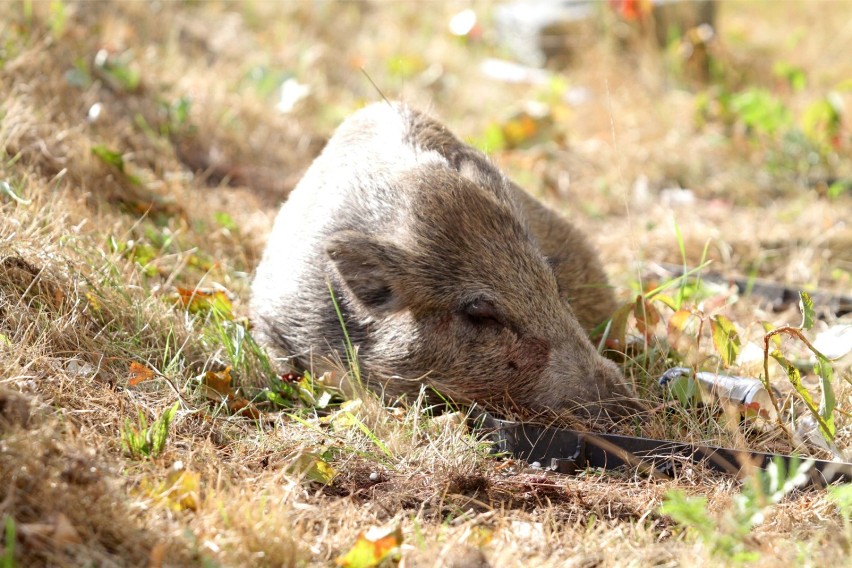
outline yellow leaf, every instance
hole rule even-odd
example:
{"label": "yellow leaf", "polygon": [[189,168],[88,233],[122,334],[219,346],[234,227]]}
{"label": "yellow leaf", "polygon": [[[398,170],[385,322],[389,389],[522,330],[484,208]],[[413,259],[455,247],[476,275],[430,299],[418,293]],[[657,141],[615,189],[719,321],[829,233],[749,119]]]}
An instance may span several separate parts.
{"label": "yellow leaf", "polygon": [[337,473],[327,462],[317,455],[313,453],[304,453],[299,455],[288,465],[287,471],[293,474],[302,477],[307,480],[325,484],[330,483]]}
{"label": "yellow leaf", "polygon": [[685,332],[688,324],[693,315],[689,310],[682,309],[675,312],[668,320],[668,326],[670,331],[677,330],[681,332]]}
{"label": "yellow leaf", "polygon": [[402,543],[402,533],[400,525],[383,528],[375,527],[364,533],[359,534],[353,547],[344,555],[336,559],[337,565],[348,568],[370,568],[376,566],[386,558],[397,552]]}
{"label": "yellow leaf", "polygon": [[89,292],[85,292],[85,296],[88,301],[89,306],[95,311],[101,311],[101,305],[99,301],[96,296]]}
{"label": "yellow leaf", "polygon": [[713,343],[721,357],[725,367],[734,364],[739,353],[741,344],[738,333],[734,325],[729,319],[722,315],[717,315],[710,320]]}
{"label": "yellow leaf", "polygon": [[362,400],[358,399],[351,399],[353,400],[348,400],[344,402],[340,406],[340,411],[355,413],[363,404]]}
{"label": "yellow leaf", "polygon": [[232,304],[230,299],[224,291],[220,290],[204,290],[196,288],[192,289],[182,288],[177,288],[178,299],[185,308],[191,313],[195,314],[213,311],[228,319],[232,319]]}
{"label": "yellow leaf", "polygon": [[470,532],[467,536],[466,541],[468,544],[479,547],[482,547],[490,543],[493,539],[494,531],[490,528],[483,526],[475,526],[471,528]]}
{"label": "yellow leaf", "polygon": [[337,411],[329,415],[319,418],[320,424],[330,424],[337,430],[346,429],[359,422],[355,416],[356,411],[362,404],[361,399],[353,399],[342,403]]}
{"label": "yellow leaf", "polygon": [[200,475],[194,472],[181,469],[173,469],[167,476],[165,480],[155,485],[148,481],[143,479],[141,486],[142,491],[157,503],[175,511],[190,510],[197,511],[200,493]]}

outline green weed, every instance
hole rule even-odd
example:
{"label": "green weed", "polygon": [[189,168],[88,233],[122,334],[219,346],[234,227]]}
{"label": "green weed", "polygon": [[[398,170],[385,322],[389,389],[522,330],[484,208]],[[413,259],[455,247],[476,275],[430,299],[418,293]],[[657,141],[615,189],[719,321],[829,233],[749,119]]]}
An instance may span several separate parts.
{"label": "green weed", "polygon": [[[830,443],[834,440],[836,433],[834,414],[836,403],[833,384],[834,370],[828,358],[816,349],[803,333],[813,327],[815,317],[813,301],[807,292],[801,291],[800,296],[800,309],[802,313],[802,322],[798,327],[788,326],[774,328],[769,324],[764,322],[764,328],[767,332],[764,337],[764,374],[762,378],[779,415],[779,424],[789,436],[790,432],[780,420],[781,412],[769,382],[769,357],[775,359],[784,369],[787,376],[795,391],[819,425],[819,431],[826,441]],[[818,405],[803,384],[800,370],[784,356],[780,349],[781,345],[780,338],[781,333],[797,338],[814,354],[816,361],[814,368],[819,377],[821,397]],[[770,341],[773,341],[774,348],[770,351]]]}
{"label": "green weed", "polygon": [[827,489],[828,497],[837,507],[843,522],[844,531],[847,541],[852,542],[852,483],[832,486]]}
{"label": "green weed", "polygon": [[[795,112],[782,96],[762,87],[751,87],[740,90],[730,90],[724,86],[716,86],[697,97],[696,109],[699,123],[720,122],[732,130],[741,129],[755,149],[765,152],[767,166],[770,171],[783,175],[793,172],[810,184],[816,179],[831,178],[838,153],[844,145],[842,130],[844,115],[841,93],[850,88],[844,81],[808,102],[801,111]],[[775,75],[786,81],[793,92],[801,92],[808,82],[802,69],[779,62],[775,67]],[[833,186],[832,192],[836,198],[839,186]]]}
{"label": "green weed", "polygon": [[0,558],[0,568],[15,568],[16,564],[14,559],[16,539],[16,528],[15,521],[11,515],[4,515],[5,535],[4,549],[2,555]]}
{"label": "green weed", "polygon": [[667,491],[663,505],[659,509],[659,513],[670,517],[682,532],[693,535],[710,549],[711,553],[734,565],[740,565],[758,560],[759,552],[750,549],[746,539],[754,527],[762,523],[769,510],[807,480],[807,474],[813,463],[792,461],[789,471],[782,460],[774,460],[765,470],[758,470],[744,483],[740,494],[735,497],[731,507],[717,515],[710,513],[706,496],[690,497],[680,490]]}
{"label": "green weed", "polygon": [[130,456],[138,459],[157,457],[165,448],[170,425],[180,405],[180,402],[176,402],[149,426],[143,410],[139,411],[136,425],[128,418],[121,430],[121,439],[123,448]]}
{"label": "green weed", "polygon": [[360,386],[363,384],[360,369],[357,358],[357,350],[352,344],[347,330],[345,324],[341,310],[330,281],[327,284],[333,305],[344,335],[345,343],[345,353],[349,370],[351,375],[354,379],[356,385]]}

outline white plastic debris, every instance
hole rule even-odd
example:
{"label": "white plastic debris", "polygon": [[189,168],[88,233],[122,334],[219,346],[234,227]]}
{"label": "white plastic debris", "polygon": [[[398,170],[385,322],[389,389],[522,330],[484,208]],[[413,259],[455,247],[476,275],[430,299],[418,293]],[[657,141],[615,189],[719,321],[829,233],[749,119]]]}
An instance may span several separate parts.
{"label": "white plastic debris", "polygon": [[797,442],[809,444],[823,449],[831,453],[836,461],[842,461],[844,458],[843,454],[834,442],[826,441],[820,432],[818,422],[809,414],[800,417],[796,422],[796,430],[794,433],[794,438]]}
{"label": "white plastic debris", "polygon": [[71,359],[66,364],[66,371],[68,375],[74,377],[91,376],[94,372],[94,367],[89,363],[76,359]]}
{"label": "white plastic debris", "polygon": [[660,191],[660,200],[662,204],[672,207],[685,207],[695,205],[696,199],[693,191],[689,189],[675,188],[668,188]]}
{"label": "white plastic debris", "polygon": [[284,81],[281,87],[281,94],[276,109],[280,112],[284,114],[292,112],[296,105],[310,94],[311,90],[310,86],[305,84],[299,83],[296,79],[292,77]]}
{"label": "white plastic debris", "polygon": [[549,83],[551,79],[551,74],[544,70],[535,68],[504,60],[492,58],[487,58],[480,65],[480,70],[486,77],[508,83],[540,85],[545,85]]}
{"label": "white plastic debris", "polygon": [[852,325],[837,325],[819,333],[813,342],[814,347],[829,359],[834,360],[842,358],[852,351]]}
{"label": "white plastic debris", "polygon": [[103,107],[102,103],[96,101],[89,109],[87,115],[87,120],[89,123],[93,123],[97,121],[101,114]]}
{"label": "white plastic debris", "polygon": [[477,17],[473,9],[465,9],[452,17],[449,23],[449,30],[454,35],[463,37],[468,35],[475,28],[477,21]]}

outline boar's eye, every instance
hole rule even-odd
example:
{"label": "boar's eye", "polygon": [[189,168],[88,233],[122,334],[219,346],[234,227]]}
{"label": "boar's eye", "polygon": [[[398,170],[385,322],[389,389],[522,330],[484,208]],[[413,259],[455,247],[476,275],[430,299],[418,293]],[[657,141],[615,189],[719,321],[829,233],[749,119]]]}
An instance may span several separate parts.
{"label": "boar's eye", "polygon": [[464,313],[470,323],[479,326],[502,326],[501,315],[495,306],[490,301],[482,299],[477,299],[465,305],[464,309]]}

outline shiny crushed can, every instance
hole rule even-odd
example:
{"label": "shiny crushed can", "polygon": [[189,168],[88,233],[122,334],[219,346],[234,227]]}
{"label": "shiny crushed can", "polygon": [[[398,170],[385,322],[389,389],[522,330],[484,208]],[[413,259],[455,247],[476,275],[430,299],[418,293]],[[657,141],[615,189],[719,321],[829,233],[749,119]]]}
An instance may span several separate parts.
{"label": "shiny crushed can", "polygon": [[676,367],[666,371],[659,379],[660,386],[666,388],[683,404],[699,402],[709,404],[715,401],[735,406],[745,417],[758,417],[768,420],[773,420],[778,416],[769,395],[761,380],[744,377],[705,372],[694,372],[690,368]]}

